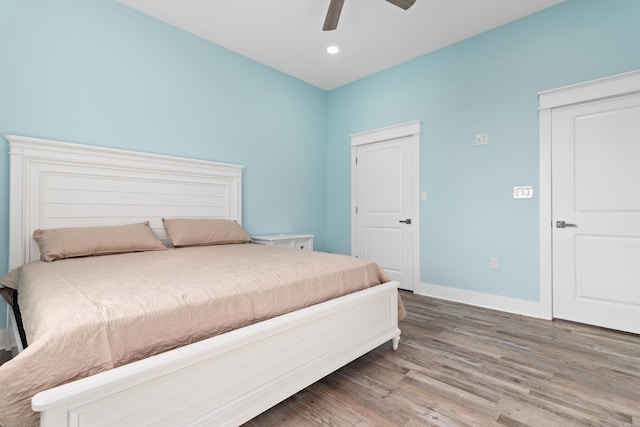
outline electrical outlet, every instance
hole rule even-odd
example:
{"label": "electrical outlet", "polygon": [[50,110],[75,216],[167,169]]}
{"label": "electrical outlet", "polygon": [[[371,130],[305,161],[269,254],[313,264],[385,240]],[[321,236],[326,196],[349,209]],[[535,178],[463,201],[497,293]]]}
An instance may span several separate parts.
{"label": "electrical outlet", "polygon": [[490,267],[493,269],[498,269],[499,267],[499,262],[497,257],[491,257],[490,262]]}

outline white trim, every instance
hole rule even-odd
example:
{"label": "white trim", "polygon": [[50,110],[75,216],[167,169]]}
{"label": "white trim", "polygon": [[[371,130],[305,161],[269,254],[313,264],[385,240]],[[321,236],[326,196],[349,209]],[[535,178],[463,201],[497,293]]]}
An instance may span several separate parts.
{"label": "white trim", "polygon": [[519,299],[483,293],[456,288],[425,283],[419,283],[414,292],[414,293],[431,297],[500,311],[522,315],[550,320],[551,318],[548,314],[544,305],[538,302]]}
{"label": "white trim", "polygon": [[553,314],[552,281],[552,263],[553,259],[552,252],[552,214],[551,203],[552,197],[551,154],[551,110],[542,110],[539,114],[540,125],[539,130],[539,223],[539,287],[540,303],[544,310],[547,318],[552,318]]}
{"label": "white trim", "polygon": [[555,108],[625,94],[640,92],[640,70],[634,70],[629,72],[567,86],[545,91],[539,92],[539,110]]}
{"label": "white trim", "polygon": [[412,199],[413,222],[412,232],[413,274],[414,280],[412,286],[414,291],[421,278],[420,235],[421,216],[420,211],[420,148],[421,122],[418,120],[355,134],[351,135],[351,251],[353,255],[356,251],[357,229],[354,225],[357,221],[355,210],[357,189],[356,171],[354,167],[355,163],[357,147],[361,145],[376,143],[406,137],[412,137],[413,187],[415,193]]}
{"label": "white trim", "polygon": [[548,314],[549,319],[553,316],[553,264],[552,237],[553,233],[552,180],[552,109],[627,94],[640,92],[640,69],[629,72],[546,91],[539,92],[539,200],[540,268],[540,301],[541,309]]}
{"label": "white trim", "polygon": [[355,146],[388,140],[414,135],[419,135],[421,131],[421,124],[419,120],[399,124],[354,134],[351,135],[351,147]]}

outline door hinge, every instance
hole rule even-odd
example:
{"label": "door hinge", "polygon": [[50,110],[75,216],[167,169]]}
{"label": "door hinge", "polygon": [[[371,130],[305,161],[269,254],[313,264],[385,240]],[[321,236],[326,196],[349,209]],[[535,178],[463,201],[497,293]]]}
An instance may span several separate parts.
{"label": "door hinge", "polygon": [[356,156],[355,161],[356,166],[358,163],[358,159]]}
{"label": "door hinge", "polygon": [[358,214],[358,208],[356,205],[355,210],[355,214]]}

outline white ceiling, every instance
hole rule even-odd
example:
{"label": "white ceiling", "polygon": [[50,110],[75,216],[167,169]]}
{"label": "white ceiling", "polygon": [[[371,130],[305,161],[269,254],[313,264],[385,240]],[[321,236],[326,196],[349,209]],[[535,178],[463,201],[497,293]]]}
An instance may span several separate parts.
{"label": "white ceiling", "polygon": [[[321,31],[330,0],[117,0],[124,4],[198,36],[323,89],[329,90],[454,43],[557,4],[565,0],[417,0],[414,6],[405,11],[383,0],[345,0],[337,30],[328,32]],[[342,50],[336,55],[329,55],[325,49],[330,45],[337,45]]]}

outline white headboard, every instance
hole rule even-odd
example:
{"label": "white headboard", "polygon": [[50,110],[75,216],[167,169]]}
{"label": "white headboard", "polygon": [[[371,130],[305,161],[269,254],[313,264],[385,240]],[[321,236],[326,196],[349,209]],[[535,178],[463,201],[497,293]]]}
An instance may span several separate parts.
{"label": "white headboard", "polygon": [[39,259],[39,249],[31,237],[35,229],[127,224],[149,220],[155,233],[163,240],[167,237],[161,221],[161,217],[207,217],[233,219],[241,223],[242,166],[238,165],[129,151],[10,135],[5,137],[10,145],[10,223],[9,269],[13,269],[27,262]]}

